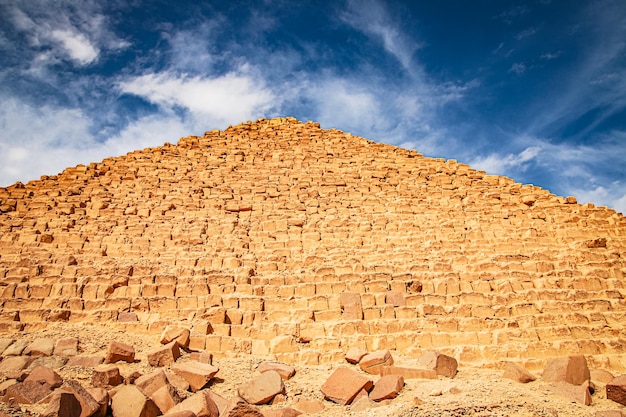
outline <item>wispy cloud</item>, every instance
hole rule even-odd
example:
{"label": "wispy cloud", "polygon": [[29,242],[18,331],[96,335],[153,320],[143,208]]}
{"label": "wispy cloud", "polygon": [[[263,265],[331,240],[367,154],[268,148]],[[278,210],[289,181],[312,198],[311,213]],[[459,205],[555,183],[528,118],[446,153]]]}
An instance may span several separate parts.
{"label": "wispy cloud", "polygon": [[562,51],[559,51],[555,52],[551,52],[545,53],[541,55],[541,59],[548,60],[553,60],[561,56],[562,55]]}
{"label": "wispy cloud", "polygon": [[377,0],[369,0],[363,1],[349,0],[346,8],[340,15],[341,20],[355,29],[375,38],[382,43],[384,49],[398,60],[406,71],[413,73],[415,69],[413,58],[414,52],[422,46],[419,43],[404,34],[401,30],[401,24],[392,18],[385,4]]}
{"label": "wispy cloud", "polygon": [[522,62],[517,62],[512,64],[508,71],[509,72],[514,73],[518,75],[522,75],[526,72],[527,68],[526,64]]}
{"label": "wispy cloud", "polygon": [[537,33],[537,28],[533,27],[530,27],[518,33],[515,37],[518,41],[528,37],[532,36]]}

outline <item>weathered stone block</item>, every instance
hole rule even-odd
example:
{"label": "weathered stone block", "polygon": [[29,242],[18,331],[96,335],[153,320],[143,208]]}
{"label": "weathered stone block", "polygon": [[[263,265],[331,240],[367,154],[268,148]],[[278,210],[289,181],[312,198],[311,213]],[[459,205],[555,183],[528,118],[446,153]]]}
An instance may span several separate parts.
{"label": "weathered stone block", "polygon": [[320,389],[326,398],[341,405],[349,405],[354,399],[360,391],[364,389],[368,392],[373,386],[373,381],[353,370],[345,367],[338,367],[333,373],[325,382]]}

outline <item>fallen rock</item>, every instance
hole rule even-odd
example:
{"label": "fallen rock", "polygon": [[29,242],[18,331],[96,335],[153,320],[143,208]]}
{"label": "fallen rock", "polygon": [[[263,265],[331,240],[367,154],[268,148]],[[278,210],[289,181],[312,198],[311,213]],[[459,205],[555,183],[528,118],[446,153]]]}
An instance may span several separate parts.
{"label": "fallen rock", "polygon": [[14,384],[7,388],[4,398],[5,402],[12,398],[19,404],[34,404],[40,401],[44,398],[48,396],[53,392],[53,388],[47,384],[40,384],[39,382],[31,381]]}
{"label": "fallen rock", "polygon": [[171,413],[173,412],[168,412],[168,413],[163,416],[165,417],[197,417],[197,416],[193,411],[187,410],[182,410]]}
{"label": "fallen rock", "polygon": [[161,412],[154,402],[143,394],[139,388],[133,385],[125,385],[119,389],[111,399],[111,407],[114,417],[155,417],[162,414]]}
{"label": "fallen rock", "polygon": [[5,357],[0,364],[0,373],[4,373],[11,372],[21,371],[27,368],[34,360],[33,358],[25,356],[12,356],[10,357]]}
{"label": "fallen rock", "polygon": [[564,382],[575,385],[580,385],[590,380],[590,372],[585,357],[582,355],[578,355],[574,356],[567,356],[548,359],[542,375],[542,380],[549,382]]}
{"label": "fallen rock", "polygon": [[238,402],[233,408],[228,411],[227,417],[265,417],[258,408],[252,406],[252,405],[241,402]]}
{"label": "fallen rock", "polygon": [[109,345],[106,357],[104,363],[114,363],[120,361],[124,361],[132,364],[135,360],[135,351],[133,347],[129,345],[119,342],[115,341],[111,341]]}
{"label": "fallen rock", "polygon": [[63,384],[63,380],[61,376],[53,370],[49,368],[41,366],[38,366],[31,370],[29,375],[24,380],[24,382],[32,381],[41,384],[46,384],[53,389],[59,387]]}
{"label": "fallen rock", "polygon": [[100,408],[100,404],[98,402],[78,381],[72,380],[64,381],[64,385],[60,389],[68,391],[74,394],[74,395],[78,400],[81,405],[81,412],[80,417],[90,417],[97,413]]}
{"label": "fallen rock", "polygon": [[528,372],[526,369],[512,362],[507,362],[503,375],[503,379],[504,378],[510,379],[522,383],[526,383],[531,382],[536,380],[536,377]]}
{"label": "fallen rock", "polygon": [[219,417],[220,413],[217,406],[206,393],[210,390],[204,390],[193,395],[184,400],[169,410],[167,416],[183,411],[191,411],[198,417]]}
{"label": "fallen rock", "polygon": [[78,348],[79,342],[77,338],[65,338],[57,341],[55,345],[53,354],[56,356],[60,356],[67,357],[74,356],[78,355]]}
{"label": "fallen rock", "polygon": [[437,379],[437,372],[433,369],[424,369],[403,367],[391,366],[384,366],[381,370],[381,376],[394,375],[401,376],[405,379]]}
{"label": "fallen rock", "polygon": [[152,393],[149,397],[155,404],[159,409],[162,414],[166,413],[172,408],[181,402],[182,400],[177,391],[172,385],[168,384],[163,386]]}
{"label": "fallen rock", "polygon": [[177,341],[172,341],[164,346],[153,350],[147,354],[148,363],[152,366],[156,367],[160,367],[168,365],[173,363],[181,356],[179,346]]}
{"label": "fallen rock", "polygon": [[173,372],[169,371],[165,371],[165,374],[168,382],[179,390],[182,391],[189,391],[190,387],[189,383],[186,379],[179,375]]}
{"label": "fallen rock", "polygon": [[93,388],[86,388],[86,390],[93,398],[99,405],[99,409],[91,417],[105,417],[108,410],[109,401],[110,397],[109,398],[109,393],[106,389],[102,388],[97,388],[91,387]]}
{"label": "fallen rock", "polygon": [[345,358],[347,362],[354,364],[358,364],[361,359],[367,354],[367,351],[361,348],[356,347],[352,347],[346,354]]}
{"label": "fallen rock", "polygon": [[207,352],[191,352],[189,356],[190,361],[195,361],[212,365],[213,363],[213,356],[211,353]]}
{"label": "fallen rock", "polygon": [[161,335],[160,342],[162,344],[169,344],[174,341],[176,341],[180,347],[184,348],[184,349],[188,348],[190,340],[190,330],[188,329],[176,326],[167,326]]}
{"label": "fallen rock", "polygon": [[350,411],[354,413],[360,413],[365,411],[371,408],[376,406],[377,404],[373,401],[366,395],[362,397],[354,399],[350,407]]}
{"label": "fallen rock", "polygon": [[276,395],[285,392],[285,388],[281,376],[277,371],[269,370],[241,385],[238,389],[238,395],[249,404],[254,404],[256,405],[269,403]]}
{"label": "fallen rock", "polygon": [[374,386],[372,390],[369,394],[369,397],[372,401],[379,402],[386,399],[392,399],[397,397],[397,396],[404,386],[404,379],[402,376],[388,375],[389,376],[384,376],[374,383]]}
{"label": "fallen rock", "polygon": [[610,382],[615,378],[613,374],[608,371],[599,369],[591,369],[590,372],[591,381],[595,383],[599,383],[603,385],[605,385]]}
{"label": "fallen rock", "polygon": [[586,406],[591,405],[591,396],[589,388],[588,382],[578,385],[571,384],[563,381],[560,381],[552,384],[552,390],[553,392],[574,402],[577,402]]}
{"label": "fallen rock", "polygon": [[626,375],[622,375],[614,379],[606,385],[606,398],[625,406],[626,406]]}
{"label": "fallen rock", "polygon": [[31,343],[24,349],[23,353],[24,355],[46,357],[51,356],[53,353],[55,344],[54,340],[47,338],[39,338]]}
{"label": "fallen rock", "polygon": [[123,383],[124,379],[122,376],[118,367],[109,363],[104,365],[100,365],[95,368],[92,373],[91,384],[93,387],[102,388],[117,386]]}
{"label": "fallen rock", "polygon": [[68,363],[67,361],[66,366],[70,367],[74,367],[93,368],[105,362],[105,358],[101,356],[74,356],[69,358]]}
{"label": "fallen rock", "polygon": [[203,388],[217,373],[220,369],[215,366],[198,362],[191,361],[172,366],[171,370],[175,373],[184,378],[189,384],[191,390],[195,392]]}
{"label": "fallen rock", "polygon": [[80,417],[81,413],[81,405],[74,393],[62,390],[58,390],[53,393],[47,406],[41,417]]}
{"label": "fallen rock", "polygon": [[152,395],[156,391],[165,386],[169,385],[169,382],[164,371],[160,369],[156,371],[149,374],[144,375],[136,379],[134,384],[148,397]]}
{"label": "fallen rock", "polygon": [[26,340],[17,340],[6,348],[2,354],[3,357],[12,356],[18,356],[22,355],[22,353],[28,345],[30,343]]}
{"label": "fallen rock", "polygon": [[276,409],[264,410],[261,412],[264,417],[296,417],[302,414],[301,412],[296,410],[292,408],[286,407],[288,408]]}
{"label": "fallen rock", "polygon": [[262,362],[257,369],[258,372],[263,373],[270,371],[275,371],[280,375],[283,380],[287,380],[294,376],[296,372],[295,368],[293,366],[279,363],[271,362]]}
{"label": "fallen rock", "polygon": [[0,338],[0,355],[5,356],[3,353],[7,348],[15,342],[15,339],[11,338]]}
{"label": "fallen rock", "polygon": [[320,412],[324,410],[325,406],[323,402],[317,399],[297,398],[293,405],[294,409],[305,414],[315,414]]}
{"label": "fallen rock", "polygon": [[380,350],[368,354],[361,358],[359,365],[362,370],[368,373],[380,375],[383,367],[393,365],[394,361],[389,350]]}
{"label": "fallen rock", "polygon": [[431,369],[436,371],[437,375],[440,375],[452,378],[456,375],[457,371],[458,363],[455,358],[436,351],[425,351],[418,360],[418,363],[423,367],[427,369]]}
{"label": "fallen rock", "polygon": [[0,382],[0,396],[4,396],[4,395],[9,387],[18,383],[20,382],[16,379],[7,379],[7,380]]}
{"label": "fallen rock", "polygon": [[320,388],[326,399],[342,405],[349,405],[354,399],[360,391],[364,389],[369,392],[373,385],[373,381],[353,370],[346,367],[338,367]]}

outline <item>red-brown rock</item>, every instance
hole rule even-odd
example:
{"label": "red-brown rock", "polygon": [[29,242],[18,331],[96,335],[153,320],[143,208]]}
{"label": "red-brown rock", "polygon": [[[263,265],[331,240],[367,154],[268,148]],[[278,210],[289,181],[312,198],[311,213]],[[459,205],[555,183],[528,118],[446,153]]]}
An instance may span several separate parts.
{"label": "red-brown rock", "polygon": [[41,417],[80,417],[81,413],[81,404],[73,392],[61,390],[57,390],[52,395],[44,412]]}
{"label": "red-brown rock", "polygon": [[78,348],[79,342],[77,338],[65,338],[57,341],[55,345],[53,354],[56,356],[62,356],[67,357],[74,356],[78,355]]}
{"label": "red-brown rock", "polygon": [[91,385],[94,387],[99,387],[103,388],[116,386],[121,384],[124,382],[124,378],[122,376],[118,367],[109,363],[104,365],[100,365],[93,370],[91,380]]}
{"label": "red-brown rock", "polygon": [[271,362],[262,362],[257,369],[258,372],[263,373],[270,371],[275,371],[280,375],[283,380],[287,380],[294,376],[296,372],[295,368],[293,366],[279,363]]}
{"label": "red-brown rock", "polygon": [[261,411],[263,417],[297,417],[303,413],[292,408],[287,407],[287,408],[276,409],[264,410]]}
{"label": "red-brown rock", "polygon": [[575,356],[570,356],[554,358],[548,360],[543,372],[542,377],[543,380],[549,382],[566,382],[575,385],[580,385],[590,380],[590,372],[585,357],[582,355],[577,355]]}
{"label": "red-brown rock", "polygon": [[341,405],[349,405],[362,389],[369,391],[373,385],[373,381],[353,370],[345,367],[338,367],[321,387],[321,391],[328,400],[335,402]]}
{"label": "red-brown rock", "polygon": [[360,359],[359,364],[360,368],[367,373],[380,375],[384,366],[389,366],[393,365],[394,361],[392,356],[389,350],[381,350],[369,353]]}
{"label": "red-brown rock", "polygon": [[34,356],[45,357],[51,356],[54,350],[55,343],[53,339],[47,338],[38,338],[26,347],[23,352],[24,355]]}
{"label": "red-brown rock", "polygon": [[432,369],[436,371],[437,375],[440,375],[452,378],[456,375],[458,364],[455,358],[435,351],[425,351],[419,359],[418,362],[421,366],[427,369]]}
{"label": "red-brown rock", "polygon": [[238,389],[238,395],[249,404],[254,404],[256,405],[269,403],[276,395],[285,392],[285,388],[280,374],[275,371],[268,371],[241,385]]}
{"label": "red-brown rock", "polygon": [[33,381],[23,382],[12,385],[7,389],[4,398],[5,402],[12,398],[20,404],[34,404],[38,402],[49,395],[53,392],[53,388],[47,384],[43,384]]}
{"label": "red-brown rock", "polygon": [[164,330],[161,336],[160,340],[161,344],[168,344],[174,341],[176,341],[180,347],[185,349],[189,346],[190,338],[190,330],[188,329],[176,326],[167,326]]}
{"label": "red-brown rock", "polygon": [[213,356],[211,353],[207,352],[191,352],[189,356],[190,361],[195,361],[212,365],[213,361]]}
{"label": "red-brown rock", "polygon": [[325,408],[324,402],[316,399],[302,398],[297,398],[294,403],[293,408],[305,414],[315,414],[320,412],[324,410]]}
{"label": "red-brown rock", "polygon": [[68,363],[67,361],[66,366],[71,367],[77,367],[90,368],[95,367],[103,363],[104,363],[105,358],[101,356],[74,356],[69,358]]}
{"label": "red-brown rock", "polygon": [[100,408],[100,404],[98,402],[78,381],[72,380],[64,381],[64,385],[59,389],[62,389],[73,393],[76,398],[77,398],[81,405],[81,412],[80,417],[90,417],[97,413]]}
{"label": "red-brown rock", "polygon": [[606,398],[625,406],[626,406],[626,375],[622,375],[609,382],[606,386]]}
{"label": "red-brown rock", "polygon": [[168,365],[173,363],[181,356],[179,347],[177,341],[173,341],[161,347],[153,350],[147,354],[148,363],[152,366],[156,367],[160,367]]}
{"label": "red-brown rock", "polygon": [[182,400],[175,388],[172,385],[168,384],[153,392],[149,397],[156,405],[163,414],[175,406],[182,401]]}
{"label": "red-brown rock", "polygon": [[154,402],[148,398],[134,385],[125,385],[119,389],[111,399],[111,407],[114,417],[155,417],[162,414],[161,412]]}
{"label": "red-brown rock", "polygon": [[109,393],[106,389],[102,388],[96,388],[92,387],[90,388],[86,388],[86,390],[93,398],[99,405],[99,409],[91,417],[105,417],[108,410],[109,400],[110,398]]}
{"label": "red-brown rock", "polygon": [[14,372],[24,370],[32,363],[34,359],[30,357],[24,356],[12,356],[6,357],[0,363],[0,373]]}
{"label": "red-brown rock", "polygon": [[132,364],[135,360],[135,351],[133,347],[129,345],[119,342],[115,341],[111,341],[108,347],[107,356],[106,354],[105,363],[114,363],[120,361],[124,361]]}
{"label": "red-brown rock", "polygon": [[381,376],[394,375],[401,376],[405,379],[437,379],[437,372],[432,369],[425,369],[404,367],[392,366],[386,366],[381,369]]}
{"label": "red-brown rock", "polygon": [[207,364],[202,364],[204,363],[190,361],[172,366],[171,370],[175,373],[184,378],[189,384],[192,391],[195,392],[201,389],[216,375],[219,370],[217,367]]}
{"label": "red-brown rock", "polygon": [[397,397],[397,396],[404,386],[404,378],[401,376],[390,375],[386,376],[382,376],[379,380],[375,382],[374,387],[370,393],[369,398],[374,401],[377,402],[387,399],[392,399]]}
{"label": "red-brown rock", "polygon": [[148,397],[152,395],[156,391],[165,386],[169,385],[169,382],[164,371],[160,369],[156,371],[149,374],[144,375],[136,379],[134,384]]}
{"label": "red-brown rock", "polygon": [[592,401],[588,381],[580,385],[574,385],[563,381],[559,381],[552,384],[552,391],[559,395],[569,399],[574,402],[577,402],[584,405],[590,405]]}

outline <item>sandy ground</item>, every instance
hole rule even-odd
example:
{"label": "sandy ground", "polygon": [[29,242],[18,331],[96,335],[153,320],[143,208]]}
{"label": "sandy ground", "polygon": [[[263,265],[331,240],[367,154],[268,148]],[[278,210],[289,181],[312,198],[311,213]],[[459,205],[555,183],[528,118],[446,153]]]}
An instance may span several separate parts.
{"label": "sandy ground", "polygon": [[[453,379],[441,377],[437,380],[406,379],[404,388],[398,397],[357,411],[324,400],[319,388],[338,366],[356,366],[341,362],[317,366],[302,366],[295,363],[296,375],[285,383],[286,395],[284,402],[276,405],[261,406],[261,410],[294,405],[300,399],[316,399],[322,401],[325,408],[315,416],[401,416],[405,417],[428,416],[531,416],[543,417],[570,416],[593,416],[599,411],[620,410],[626,417],[626,408],[606,398],[605,386],[601,382],[593,381],[596,387],[589,407],[571,401],[552,392],[550,384],[538,380],[525,384],[503,378],[500,370],[467,367],[460,363],[457,375]],[[145,353],[159,346],[158,335],[139,335],[95,326],[61,325],[51,325],[45,329],[17,334],[0,334],[0,337],[25,338],[31,340],[42,337],[57,339],[76,336],[79,340],[80,355],[104,355],[110,341],[115,340],[132,345],[135,349],[138,361],[132,364],[118,363],[123,376],[137,372],[144,374],[154,370],[146,361]],[[232,358],[215,358],[213,364],[221,369],[209,388],[226,397],[236,396],[238,386],[257,374],[255,368],[267,358],[256,358],[247,356]],[[89,384],[91,373],[90,368],[63,367],[58,371],[64,379],[76,379],[85,385]],[[43,410],[42,406],[22,406],[21,410],[12,410],[5,404],[0,404],[0,410],[10,415],[35,415]],[[397,364],[408,365],[413,360],[394,356]],[[188,360],[188,354],[184,354],[178,361]],[[367,375],[375,381],[377,376]]]}

